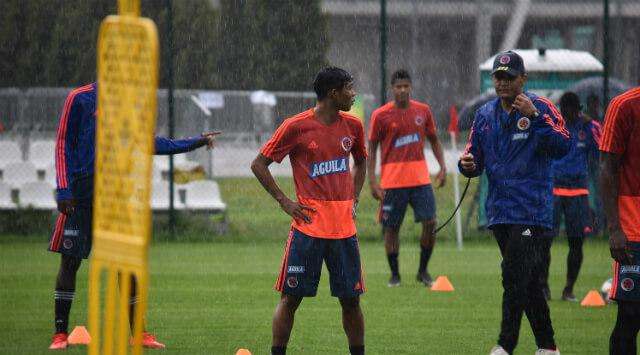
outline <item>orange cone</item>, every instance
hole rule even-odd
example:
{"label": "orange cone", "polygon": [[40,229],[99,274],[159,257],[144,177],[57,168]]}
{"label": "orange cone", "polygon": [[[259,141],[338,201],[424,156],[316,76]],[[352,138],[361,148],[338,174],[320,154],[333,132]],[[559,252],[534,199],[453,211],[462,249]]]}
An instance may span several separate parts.
{"label": "orange cone", "polygon": [[86,345],[90,343],[91,339],[91,337],[85,326],[76,326],[70,334],[69,333],[68,340],[68,344],[75,345],[81,344]]}
{"label": "orange cone", "polygon": [[588,307],[601,307],[606,305],[606,304],[601,295],[597,290],[590,290],[585,297],[581,302],[581,306]]}
{"label": "orange cone", "polygon": [[451,292],[454,291],[454,287],[446,276],[438,276],[435,282],[432,284],[431,289],[433,291],[447,292]]}
{"label": "orange cone", "polygon": [[252,355],[250,351],[246,349],[242,348],[237,350],[236,355]]}

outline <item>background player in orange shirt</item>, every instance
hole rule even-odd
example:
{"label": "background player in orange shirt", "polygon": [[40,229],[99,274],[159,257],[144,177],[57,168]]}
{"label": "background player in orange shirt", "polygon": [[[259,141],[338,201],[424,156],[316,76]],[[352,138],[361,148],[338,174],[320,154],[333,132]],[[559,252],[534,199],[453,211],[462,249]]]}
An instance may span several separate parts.
{"label": "background player in orange shirt", "polygon": [[[400,286],[400,278],[398,262],[399,246],[399,232],[408,204],[413,208],[415,221],[422,223],[420,262],[417,277],[418,281],[430,286],[432,282],[427,266],[435,244],[435,236],[433,232],[435,224],[435,200],[424,152],[424,139],[428,139],[440,167],[436,179],[439,188],[446,182],[446,170],[442,147],[436,134],[435,123],[428,105],[411,99],[411,77],[406,70],[398,70],[392,74],[391,83],[394,100],[373,111],[369,131],[369,183],[373,197],[382,202],[380,217],[383,228],[386,254],[391,271],[388,287]],[[378,185],[375,171],[377,146],[381,145],[381,181]]]}
{"label": "background player in orange shirt", "polygon": [[610,339],[610,354],[636,354],[636,341],[640,325],[640,86],[620,95],[611,101],[605,117],[604,131],[601,141],[601,175],[600,182],[603,205],[608,223],[611,256],[615,259],[612,286],[610,293],[612,298],[618,302],[617,320]]}
{"label": "background player in orange shirt", "polygon": [[[314,90],[317,95],[317,103],[315,107],[285,120],[252,163],[252,170],[262,185],[273,197],[284,211],[293,217],[292,226],[286,245],[280,273],[274,288],[282,294],[273,318],[272,354],[285,354],[287,345],[293,325],[295,312],[304,297],[315,297],[324,260],[329,271],[331,295],[339,298],[342,309],[343,328],[347,336],[351,354],[364,354],[364,319],[359,302],[359,296],[365,289],[360,260],[360,256],[355,224],[355,210],[366,173],[366,154],[363,125],[359,119],[340,111],[349,111],[354,101],[355,95],[352,76],[341,68],[329,67],[320,71],[314,82]],[[291,162],[296,192],[297,202],[290,199],[279,188],[268,168],[273,161],[280,162],[288,154]],[[349,169],[351,155],[354,161],[353,171]]]}

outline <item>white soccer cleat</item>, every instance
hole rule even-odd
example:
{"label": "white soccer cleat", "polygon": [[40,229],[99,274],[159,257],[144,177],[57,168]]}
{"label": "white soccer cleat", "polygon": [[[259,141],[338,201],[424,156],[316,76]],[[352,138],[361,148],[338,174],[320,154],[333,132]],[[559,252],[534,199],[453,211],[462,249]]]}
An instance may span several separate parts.
{"label": "white soccer cleat", "polygon": [[509,354],[502,346],[496,345],[491,350],[489,355],[509,355]]}
{"label": "white soccer cleat", "polygon": [[560,354],[559,350],[539,349],[535,352],[535,354],[533,355],[560,355]]}

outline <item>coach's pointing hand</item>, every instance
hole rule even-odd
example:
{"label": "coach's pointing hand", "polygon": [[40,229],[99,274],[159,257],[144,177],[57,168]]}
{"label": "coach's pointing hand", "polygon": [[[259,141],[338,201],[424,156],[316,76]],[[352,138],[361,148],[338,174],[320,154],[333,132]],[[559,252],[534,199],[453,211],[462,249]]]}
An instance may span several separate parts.
{"label": "coach's pointing hand", "polygon": [[204,140],[205,138],[205,144],[207,147],[207,149],[211,149],[215,147],[216,143],[215,138],[216,136],[221,134],[223,132],[219,131],[212,131],[210,132],[206,132],[201,135]]}
{"label": "coach's pointing hand", "polygon": [[312,223],[311,217],[304,212],[307,211],[313,212],[317,211],[313,208],[293,201],[285,197],[280,203],[281,208],[288,214],[295,219],[302,220],[308,224]]}
{"label": "coach's pointing hand", "polygon": [[460,164],[462,168],[465,172],[472,172],[476,170],[476,164],[475,164],[473,155],[470,153],[465,153],[461,156],[460,160]]}

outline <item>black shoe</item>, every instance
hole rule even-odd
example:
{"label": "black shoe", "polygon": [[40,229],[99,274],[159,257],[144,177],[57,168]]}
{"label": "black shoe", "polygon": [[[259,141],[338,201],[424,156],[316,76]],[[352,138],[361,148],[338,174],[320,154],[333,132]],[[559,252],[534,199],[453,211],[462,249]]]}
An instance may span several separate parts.
{"label": "black shoe", "polygon": [[550,289],[547,287],[543,287],[542,290],[543,295],[546,301],[550,301],[551,300],[551,296]]}
{"label": "black shoe", "polygon": [[419,273],[418,273],[416,277],[417,281],[422,283],[427,287],[431,287],[433,282],[433,281],[430,275],[426,270],[425,272]]}
{"label": "black shoe", "polygon": [[562,293],[561,299],[564,301],[576,302],[578,301],[572,291],[565,288]]}
{"label": "black shoe", "polygon": [[401,280],[399,275],[392,275],[389,280],[388,285],[388,287],[399,287],[401,284]]}

